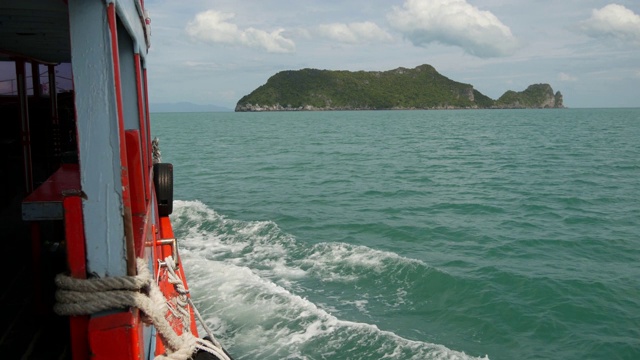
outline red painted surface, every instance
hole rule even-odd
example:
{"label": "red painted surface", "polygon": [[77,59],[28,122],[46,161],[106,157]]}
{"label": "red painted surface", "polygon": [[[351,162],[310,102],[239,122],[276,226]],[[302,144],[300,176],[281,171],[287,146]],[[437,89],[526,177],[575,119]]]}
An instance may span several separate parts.
{"label": "red painted surface", "polygon": [[[159,274],[158,272],[159,287],[162,293],[168,298],[173,298],[179,295],[178,294],[172,284],[168,280],[168,275],[166,270],[160,269]],[[158,239],[159,241],[163,239],[170,239],[174,237],[173,231],[169,217],[160,217],[160,235]],[[165,315],[168,321],[175,330],[177,334],[182,334],[183,328],[182,320],[178,317],[173,315],[172,311],[167,311]],[[166,245],[160,244],[159,259],[162,260],[169,256],[173,255],[173,249],[172,245]]]}
{"label": "red painted surface", "polygon": [[127,147],[127,159],[129,167],[129,178],[131,202],[133,234],[134,240],[134,248],[136,253],[136,257],[142,257],[141,251],[144,247],[143,231],[145,226],[146,208],[143,179],[142,175],[143,171],[141,162],[140,139],[140,134],[139,130],[128,130],[125,132]]}
{"label": "red painted surface", "polygon": [[[174,238],[174,235],[170,219],[169,217],[160,217],[159,222],[160,220],[160,234],[162,239]],[[171,255],[171,250],[169,246],[166,246],[162,249],[169,251],[167,252],[162,252],[165,257],[169,255]]]}
{"label": "red painted surface", "polygon": [[[174,297],[179,295],[175,290],[172,284],[169,284],[166,272],[160,271],[160,288],[166,297]],[[174,238],[174,235],[170,219],[169,217],[160,217],[160,232],[161,236],[160,239],[169,239]],[[174,259],[179,265],[176,271],[180,276],[186,290],[189,290],[188,284],[184,272],[179,254],[178,253],[178,258]],[[173,249],[171,245],[160,245],[161,252],[160,259],[164,259],[168,256],[172,255]],[[172,321],[172,316],[169,312],[167,315],[175,329],[179,329],[178,335],[183,332],[183,324],[176,319]],[[191,331],[196,337],[198,333],[195,319],[195,316],[191,308]]]}
{"label": "red painted surface", "polygon": [[145,187],[145,197],[148,202],[149,198],[148,181],[148,171],[147,171],[149,159],[149,145],[146,134],[148,125],[145,114],[145,93],[142,87],[142,82],[141,59],[140,54],[136,53],[134,56],[136,83],[138,105],[139,121],[142,150],[142,163],[144,171],[143,172],[143,183]]}
{"label": "red painted surface", "polygon": [[126,152],[125,132],[122,95],[122,86],[120,76],[120,70],[117,29],[116,12],[114,3],[109,3],[107,10],[108,20],[111,36],[112,57],[114,69],[114,78],[116,95],[117,111],[120,150],[121,170],[121,178],[123,190],[123,200],[124,206],[129,208],[131,207],[128,182],[128,173]]}
{"label": "red painted surface", "polygon": [[149,206],[145,215],[142,220],[141,229],[142,227],[141,243],[136,245],[136,258],[144,258],[151,263],[155,261],[155,257],[153,255],[153,251],[152,246],[153,242],[152,231],[151,213],[151,209]]}
{"label": "red painted surface", "polygon": [[63,204],[65,212],[65,233],[67,244],[67,248],[68,266],[70,271],[70,275],[75,278],[86,279],[86,253],[84,227],[82,209],[82,198],[79,196],[70,196],[65,198]]}
{"label": "red painted surface", "polygon": [[[146,132],[147,140],[147,144],[149,144],[148,159],[148,163],[147,161],[148,169],[147,173],[151,174],[152,166],[153,165],[152,160],[151,138],[150,127],[151,122],[150,119],[150,113],[148,95],[148,90],[147,73],[146,69],[143,69],[144,85],[144,95],[146,107],[145,108],[146,112],[145,117],[146,115],[146,121],[148,125],[146,129],[147,133]],[[146,190],[150,191],[150,187]],[[149,192],[147,195],[149,199]],[[149,177],[152,178],[152,176]]]}
{"label": "red painted surface", "polygon": [[[82,200],[80,196],[71,196],[65,198],[63,203],[64,211],[65,234],[67,246],[67,261],[71,276],[75,278],[86,279],[86,257],[85,240],[82,209]],[[72,316],[70,319],[71,351],[73,360],[83,360],[89,358],[88,328],[89,320],[89,316]]]}
{"label": "red painted surface", "polygon": [[136,275],[135,258],[135,246],[133,236],[133,232],[131,214],[131,203],[129,183],[127,155],[127,149],[126,145],[122,93],[122,87],[120,75],[120,66],[118,44],[118,35],[115,3],[109,3],[107,9],[107,15],[111,39],[112,57],[114,69],[114,79],[116,98],[118,125],[121,172],[122,193],[124,226],[126,243],[127,269],[127,275]]}
{"label": "red painted surface", "polygon": [[142,326],[138,309],[132,308],[131,310],[105,316],[93,317],[89,324],[89,341],[93,360],[135,359],[147,359],[143,356],[145,347],[143,343]]}
{"label": "red painted surface", "polygon": [[[62,218],[66,219],[67,210],[64,206],[65,195],[72,193],[79,196],[80,182],[79,168],[77,164],[64,164],[56,171],[50,177],[23,200],[23,203],[31,208],[41,206],[46,206],[52,203],[60,204],[60,214],[64,214]],[[36,306],[39,313],[43,313],[47,312],[48,305],[42,295],[41,263],[42,241],[40,224],[37,220],[30,223],[31,235],[32,263],[34,274],[33,282],[35,299]],[[34,220],[28,218],[27,213],[25,213],[25,220]],[[84,261],[84,250],[82,253],[82,261]],[[82,221],[81,215],[78,221]],[[80,235],[84,236],[83,231]]]}
{"label": "red painted surface", "polygon": [[144,181],[141,152],[140,141],[140,130],[126,130],[125,133],[127,152],[127,160],[129,171],[129,179],[131,204],[132,216],[144,216],[146,212],[144,186]]}
{"label": "red painted surface", "polygon": [[28,196],[23,201],[23,203],[54,202],[62,202],[64,198],[64,193],[71,191],[79,192],[80,188],[80,183],[79,164],[62,164],[60,168],[55,172],[43,183]]}

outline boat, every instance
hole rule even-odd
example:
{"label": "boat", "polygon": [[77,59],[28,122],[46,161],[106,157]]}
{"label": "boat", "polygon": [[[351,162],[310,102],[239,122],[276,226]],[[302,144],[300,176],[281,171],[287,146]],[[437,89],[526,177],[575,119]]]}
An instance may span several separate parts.
{"label": "boat", "polygon": [[150,18],[142,0],[1,0],[0,6],[0,160],[2,165],[0,189],[0,215],[6,280],[0,299],[5,311],[1,314],[0,349],[3,358],[42,359],[231,359],[229,355],[215,339],[199,316],[191,297],[170,218],[173,201],[173,165],[162,162],[157,141],[152,138],[147,85],[147,65],[151,36]]}

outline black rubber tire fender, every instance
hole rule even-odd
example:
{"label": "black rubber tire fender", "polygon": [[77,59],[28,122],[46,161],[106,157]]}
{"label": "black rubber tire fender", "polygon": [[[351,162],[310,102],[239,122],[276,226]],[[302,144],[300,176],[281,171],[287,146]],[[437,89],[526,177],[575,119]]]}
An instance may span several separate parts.
{"label": "black rubber tire fender", "polygon": [[156,163],[153,167],[154,178],[153,178],[158,207],[159,216],[169,216],[173,210],[173,165],[169,163]]}

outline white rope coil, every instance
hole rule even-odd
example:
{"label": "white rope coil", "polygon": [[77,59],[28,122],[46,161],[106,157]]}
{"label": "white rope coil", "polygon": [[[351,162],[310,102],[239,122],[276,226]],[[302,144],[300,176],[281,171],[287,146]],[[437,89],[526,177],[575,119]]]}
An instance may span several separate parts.
{"label": "white rope coil", "polygon": [[177,308],[183,323],[184,332],[180,337],[176,332],[165,317],[168,308],[167,301],[157,285],[153,280],[149,271],[147,262],[142,259],[137,259],[138,276],[113,277],[101,279],[77,279],[61,274],[57,275],[55,281],[58,288],[54,310],[58,315],[86,315],[106,310],[130,307],[136,307],[148,316],[160,335],[170,353],[157,356],[157,360],[185,360],[191,358],[195,351],[199,349],[210,353],[222,360],[230,360],[218,342],[211,335],[212,342],[196,338],[190,331],[190,315],[187,308],[189,304],[193,307],[183,283],[173,269],[175,265],[172,257],[167,257],[165,261],[168,271],[169,282],[173,284],[178,293]]}

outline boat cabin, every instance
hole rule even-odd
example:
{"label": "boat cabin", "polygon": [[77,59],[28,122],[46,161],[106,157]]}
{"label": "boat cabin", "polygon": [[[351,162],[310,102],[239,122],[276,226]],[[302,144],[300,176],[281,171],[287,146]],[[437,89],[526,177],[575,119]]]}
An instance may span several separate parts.
{"label": "boat cabin", "polygon": [[[172,166],[159,166],[153,156],[148,101],[146,62],[150,41],[150,22],[142,0],[0,0],[0,205],[0,229],[3,235],[9,282],[3,288],[0,300],[7,310],[0,315],[0,352],[3,358],[35,359],[40,358],[106,359],[149,358],[166,351],[155,327],[143,322],[139,309],[129,307],[92,312],[88,315],[62,316],[54,314],[56,274],[63,273],[74,279],[125,277],[140,274],[136,259],[144,259],[166,297],[177,296],[174,287],[164,281],[161,259],[171,255],[178,264],[177,247],[168,216],[171,211]],[[177,332],[198,333],[194,322],[187,326],[168,315],[168,320]],[[183,270],[176,265],[178,276],[185,280]],[[166,196],[158,199],[158,188]]]}

